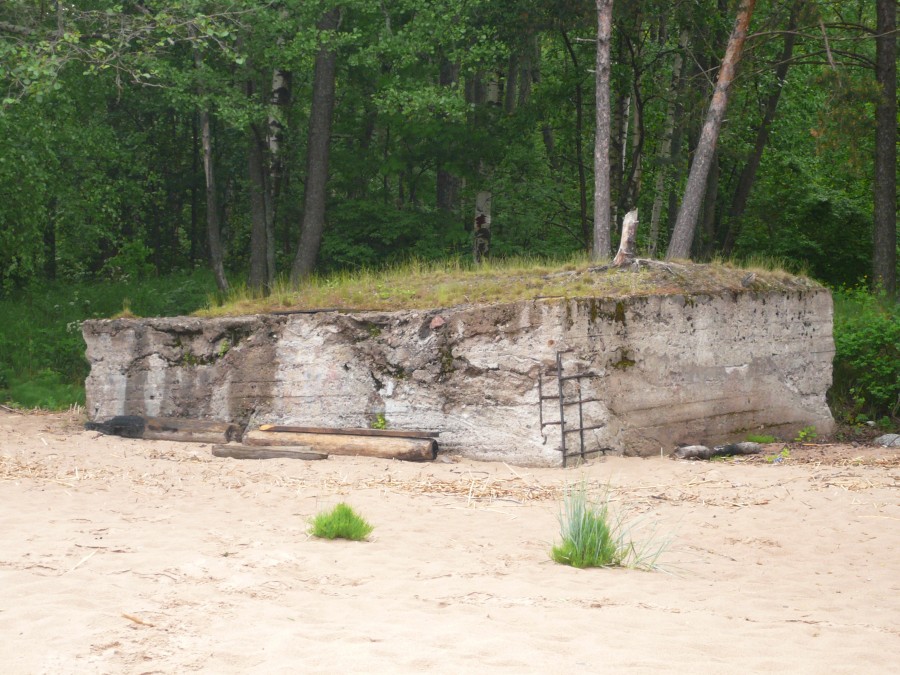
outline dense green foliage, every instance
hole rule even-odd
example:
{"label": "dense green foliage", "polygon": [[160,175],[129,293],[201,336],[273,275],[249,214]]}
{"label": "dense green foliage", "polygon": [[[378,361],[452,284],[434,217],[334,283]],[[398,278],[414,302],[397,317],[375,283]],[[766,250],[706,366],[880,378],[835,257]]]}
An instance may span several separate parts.
{"label": "dense green foliage", "polygon": [[895,417],[900,413],[900,304],[857,288],[835,292],[835,321],[834,332],[836,353],[832,402],[842,409],[847,420],[851,422],[882,419],[885,415]]}
{"label": "dense green foliage", "polygon": [[338,538],[359,541],[366,539],[375,528],[360,516],[347,503],[339,503],[333,509],[319,513],[311,520],[310,532],[313,536],[332,540]]}
{"label": "dense green foliage", "polygon": [[142,316],[176,315],[190,313],[206,305],[213,285],[209,273],[176,273],[167,277],[99,283],[77,283],[44,282],[17,293],[14,298],[0,299],[0,402],[9,401],[25,407],[62,408],[85,401],[83,383],[90,367],[84,357],[85,346],[81,334],[80,322],[87,318],[110,317],[126,311]]}
{"label": "dense green foliage", "polygon": [[[11,319],[0,327],[0,388],[4,397],[60,405],[78,398],[62,390],[85,374],[75,320],[120,311],[126,292],[138,314],[170,313],[198,308],[209,287],[174,290],[221,245],[227,278],[259,288],[251,273],[263,247],[269,288],[276,274],[286,275],[298,251],[310,183],[326,179],[323,237],[315,258],[319,274],[378,267],[414,258],[430,261],[471,256],[475,194],[492,193],[492,255],[562,258],[591,248],[593,200],[595,5],[587,0],[282,0],[268,4],[243,0],[76,0],[66,3],[0,2],[0,312]],[[875,109],[885,95],[876,79],[875,4],[869,0],[759,0],[714,158],[693,250],[693,258],[768,256],[785,260],[831,286],[854,286],[872,275]],[[615,2],[611,51],[611,196],[617,228],[629,208],[640,208],[639,250],[652,250],[652,223],[659,227],[655,251],[665,251],[734,15],[735,2]],[[314,77],[323,52],[335,56],[335,102],[325,143],[331,152],[327,168],[310,166],[314,105],[324,99]],[[875,368],[881,386],[865,380],[863,347],[838,347],[856,374],[840,400],[864,400],[865,414],[891,412],[888,366]],[[138,282],[162,296],[156,305],[141,306]],[[51,394],[33,395],[21,387],[39,379]],[[337,29],[321,23],[336,10]]]}
{"label": "dense green foliage", "polygon": [[[592,204],[593,78],[594,3],[523,0],[285,0],[274,4],[242,0],[121,2],[94,0],[55,5],[8,0],[0,8],[0,293],[9,293],[37,279],[113,279],[148,266],[160,274],[192,267],[208,255],[205,225],[209,203],[220,215],[226,266],[233,277],[246,274],[251,256],[252,205],[260,190],[248,173],[251,143],[262,142],[266,161],[280,168],[269,177],[276,271],[286,273],[296,252],[303,217],[309,118],[313,99],[313,68],[319,44],[335,51],[337,68],[325,232],[318,257],[318,271],[381,265],[414,256],[427,260],[470,252],[474,193],[488,189],[493,195],[492,249],[496,255],[566,255],[589,248]],[[827,284],[853,284],[869,273],[872,255],[874,104],[880,93],[873,74],[872,2],[765,0],[759,2],[717,152],[694,256],[759,254],[794,259]],[[643,214],[638,243],[647,249],[651,211],[659,206],[659,246],[665,246],[733,16],[729,2],[668,2],[616,3],[612,52],[612,198],[618,220],[633,205]],[[762,126],[769,131],[746,208],[734,213],[735,198]],[[217,195],[206,203],[200,111],[208,112]],[[791,20],[798,36],[782,83],[775,75]],[[271,87],[275,70],[289,74],[287,103],[273,108]],[[319,31],[315,22],[334,6],[341,12],[337,31]],[[275,157],[266,130],[275,119],[284,131]],[[765,108],[775,91],[780,92],[770,125],[763,125]],[[820,25],[840,48],[826,58]],[[666,125],[671,117],[673,147],[666,153]]]}

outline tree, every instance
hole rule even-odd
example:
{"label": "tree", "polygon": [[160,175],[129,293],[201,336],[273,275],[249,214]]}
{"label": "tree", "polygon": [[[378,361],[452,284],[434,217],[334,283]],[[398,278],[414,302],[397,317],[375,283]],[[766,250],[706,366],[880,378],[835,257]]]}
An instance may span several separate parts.
{"label": "tree", "polygon": [[594,237],[592,255],[594,260],[609,258],[611,254],[611,204],[610,181],[610,159],[609,155],[611,130],[610,119],[610,45],[611,41],[613,0],[596,0],[597,18],[596,89],[596,114],[594,164]]}
{"label": "tree", "polygon": [[897,162],[897,65],[896,0],[877,0],[876,7],[877,18],[876,29],[876,78],[880,88],[876,112],[875,170],[874,195],[873,282],[890,295],[896,294],[897,206],[896,180]]}
{"label": "tree", "polygon": [[668,259],[689,257],[699,214],[706,190],[706,184],[728,102],[728,95],[747,35],[756,0],[741,0],[734,26],[721,66],[712,99],[692,163],[681,206],[667,253]]}
{"label": "tree", "polygon": [[766,101],[763,118],[758,128],[753,149],[741,171],[728,214],[727,228],[722,247],[724,255],[730,255],[740,231],[740,220],[746,208],[747,202],[768,141],[770,131],[792,59],[797,34],[798,16],[805,0],[794,0],[790,13],[784,37],[783,48],[775,68],[775,83]]}
{"label": "tree", "polygon": [[654,189],[654,198],[651,215],[648,251],[651,258],[656,256],[659,240],[659,224],[662,212],[663,200],[666,193],[666,177],[670,166],[680,150],[679,143],[674,143],[676,115],[679,105],[679,97],[684,83],[683,72],[684,52],[688,49],[690,42],[690,33],[684,28],[680,33],[678,47],[673,58],[671,81],[672,85],[665,115],[661,141],[658,152],[658,169]]}
{"label": "tree", "polygon": [[338,6],[326,11],[316,27],[324,34],[315,61],[312,97],[307,146],[307,164],[303,218],[300,240],[291,272],[291,280],[295,284],[311,274],[314,268],[324,230],[327,193],[328,167],[335,96],[336,63],[337,57],[334,47],[327,43],[340,24],[341,10]]}

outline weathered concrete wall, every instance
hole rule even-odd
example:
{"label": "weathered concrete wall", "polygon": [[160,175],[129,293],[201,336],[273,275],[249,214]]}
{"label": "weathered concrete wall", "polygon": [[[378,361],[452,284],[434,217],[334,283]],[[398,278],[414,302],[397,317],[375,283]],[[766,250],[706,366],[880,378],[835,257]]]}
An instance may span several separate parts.
{"label": "weathered concrete wall", "polygon": [[[590,371],[598,376],[582,380],[584,407],[584,425],[601,427],[586,433],[586,447],[643,455],[671,451],[678,442],[705,443],[742,439],[749,430],[788,435],[809,424],[826,433],[834,425],[824,398],[831,381],[832,303],[827,290],[814,289],[784,293],[730,293],[718,296],[650,296],[618,301],[594,299],[544,299],[512,304],[425,311],[323,313],[210,319],[184,318],[90,321],[83,326],[92,368],[87,384],[88,413],[93,420],[123,413],[214,418],[255,425],[270,422],[323,426],[369,426],[383,418],[391,428],[439,429],[441,448],[473,457],[527,464],[560,464],[560,426],[540,426],[537,377],[544,375],[544,394],[556,394],[555,365],[559,350],[567,373]],[[558,402],[544,401],[544,421],[559,421]],[[567,408],[567,422],[577,420],[577,406]],[[575,397],[577,384],[568,383],[567,398]],[[577,442],[577,434],[569,434],[567,444]]]}

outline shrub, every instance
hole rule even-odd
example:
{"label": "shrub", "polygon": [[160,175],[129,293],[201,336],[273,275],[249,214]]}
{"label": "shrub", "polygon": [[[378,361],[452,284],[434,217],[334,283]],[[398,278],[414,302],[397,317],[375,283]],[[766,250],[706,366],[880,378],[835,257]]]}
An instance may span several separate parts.
{"label": "shrub", "polygon": [[607,487],[600,499],[592,499],[588,496],[586,487],[583,482],[579,487],[567,492],[559,518],[562,542],[551,549],[551,557],[555,562],[579,568],[617,566],[623,566],[644,569],[655,569],[657,560],[667,547],[669,541],[654,541],[652,536],[647,543],[636,545],[629,535],[634,525],[627,522],[621,515],[615,516],[611,513]]}
{"label": "shrub", "polygon": [[319,513],[312,521],[310,531],[312,535],[321,538],[330,539],[341,538],[356,541],[364,540],[373,531],[374,527],[361,517],[348,505],[344,503],[339,503],[332,510]]}
{"label": "shrub", "polygon": [[844,418],[853,418],[864,412],[870,420],[886,415],[897,416],[900,411],[900,304],[877,294],[872,294],[862,288],[837,290],[835,294],[834,338],[835,342],[834,383],[830,393],[832,404],[845,408]]}

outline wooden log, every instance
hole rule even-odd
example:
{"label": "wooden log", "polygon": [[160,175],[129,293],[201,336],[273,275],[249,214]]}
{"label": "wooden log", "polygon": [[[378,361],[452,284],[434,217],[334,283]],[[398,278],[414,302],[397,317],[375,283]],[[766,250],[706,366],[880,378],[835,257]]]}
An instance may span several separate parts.
{"label": "wooden log", "polygon": [[612,263],[613,267],[621,267],[631,263],[635,260],[635,249],[636,233],[639,222],[638,219],[638,210],[634,209],[626,214],[623,220],[622,233],[619,249]]}
{"label": "wooden log", "polygon": [[146,417],[138,415],[115,416],[105,422],[87,422],[84,428],[109,435],[150,440],[164,440],[185,442],[226,443],[240,439],[241,429],[237,424],[216,421],[176,418]]}
{"label": "wooden log", "polygon": [[739,443],[717,446],[711,449],[703,445],[684,446],[677,449],[674,454],[677,458],[684,459],[692,459],[707,460],[713,457],[726,456],[757,454],[763,450],[761,444],[750,442]]}
{"label": "wooden log", "polygon": [[439,435],[440,431],[422,431],[391,429],[345,428],[287,426],[266,424],[259,427],[259,431],[282,433],[304,433],[361,436],[395,438],[409,438],[430,439]]}
{"label": "wooden log", "polygon": [[327,453],[314,451],[306,446],[289,447],[253,446],[231,444],[227,445],[213,445],[212,454],[217,457],[226,457],[238,459],[263,459],[280,458],[310,460],[321,460],[329,458]]}
{"label": "wooden log", "polygon": [[246,433],[243,439],[243,444],[255,446],[308,446],[317,451],[335,455],[362,456],[409,461],[432,461],[437,456],[437,443],[434,439],[358,436],[339,434],[324,434],[289,432],[272,433],[266,431],[254,430]]}
{"label": "wooden log", "polygon": [[148,418],[143,438],[150,440],[166,440],[196,442],[219,443],[239,440],[241,436],[241,427],[232,423],[216,421],[174,418]]}

